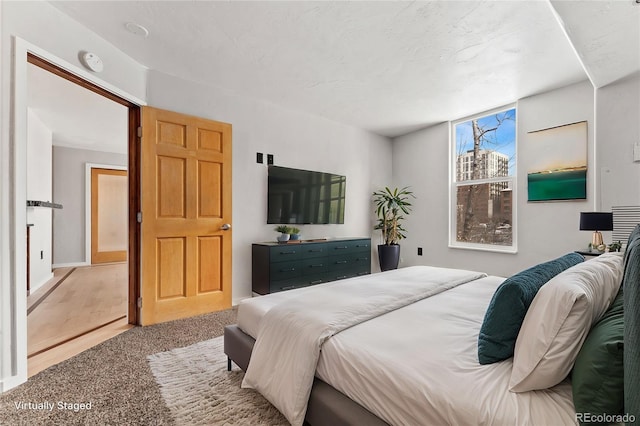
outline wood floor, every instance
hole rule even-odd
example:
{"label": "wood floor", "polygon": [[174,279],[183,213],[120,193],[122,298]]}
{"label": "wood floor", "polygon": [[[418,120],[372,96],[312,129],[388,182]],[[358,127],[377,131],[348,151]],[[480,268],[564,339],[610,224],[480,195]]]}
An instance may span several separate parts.
{"label": "wood floor", "polygon": [[28,339],[27,344],[29,377],[48,367],[77,354],[132,327],[127,322],[128,275],[127,262],[74,268],[62,268],[54,270],[54,278],[28,297]]}

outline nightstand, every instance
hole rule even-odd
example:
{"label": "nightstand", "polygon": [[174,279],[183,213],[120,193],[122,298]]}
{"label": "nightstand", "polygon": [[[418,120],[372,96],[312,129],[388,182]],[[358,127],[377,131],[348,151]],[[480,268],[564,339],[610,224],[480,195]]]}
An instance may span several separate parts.
{"label": "nightstand", "polygon": [[604,253],[605,252],[593,251],[586,251],[576,250],[575,252],[584,256],[598,256]]}

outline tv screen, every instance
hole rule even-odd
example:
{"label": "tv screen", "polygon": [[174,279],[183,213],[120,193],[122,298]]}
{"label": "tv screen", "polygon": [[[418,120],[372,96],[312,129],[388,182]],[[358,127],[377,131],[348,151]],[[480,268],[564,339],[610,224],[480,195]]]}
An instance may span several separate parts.
{"label": "tv screen", "polygon": [[274,166],[268,166],[268,224],[344,224],[344,217],[346,177],[344,176],[327,173]]}

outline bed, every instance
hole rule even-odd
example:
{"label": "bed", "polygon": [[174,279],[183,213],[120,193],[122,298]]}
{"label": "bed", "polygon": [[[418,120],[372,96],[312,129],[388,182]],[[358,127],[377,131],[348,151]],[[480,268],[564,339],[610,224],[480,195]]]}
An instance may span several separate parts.
{"label": "bed", "polygon": [[[487,308],[506,279],[472,271],[427,267],[413,267],[250,299],[240,304],[238,310],[238,324],[225,328],[225,352],[231,361],[247,372],[243,386],[255,388],[262,393],[294,424],[302,424],[303,420],[312,425],[363,424],[576,424],[572,385],[569,378],[543,389],[520,392],[510,392],[514,357],[482,366],[478,361],[478,337],[483,327]],[[624,283],[620,283],[623,272],[610,282],[624,287],[625,302],[638,299],[637,267],[640,263],[640,247],[634,257],[630,256],[618,262],[629,270]],[[638,377],[638,354],[635,347],[635,364],[630,357],[625,357],[625,377]],[[637,303],[625,309],[625,322],[638,317]],[[627,395],[638,395],[638,381],[626,380]],[[637,401],[630,397],[626,409],[628,413],[638,413]],[[317,305],[328,306],[329,318],[322,308],[316,309]],[[593,318],[594,323],[603,315],[603,308]],[[321,318],[321,326],[311,325],[317,318]],[[617,293],[617,287],[610,286],[609,293]],[[367,292],[363,302],[358,296]],[[635,332],[627,326],[625,333]]]}

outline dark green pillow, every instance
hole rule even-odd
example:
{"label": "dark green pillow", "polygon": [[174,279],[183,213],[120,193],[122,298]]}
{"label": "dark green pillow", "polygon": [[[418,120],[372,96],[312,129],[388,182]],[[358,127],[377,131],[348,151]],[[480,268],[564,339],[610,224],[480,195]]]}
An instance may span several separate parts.
{"label": "dark green pillow", "polygon": [[614,416],[624,414],[624,383],[623,350],[624,317],[623,312],[623,291],[620,291],[609,309],[596,325],[591,330],[577,356],[572,373],[572,385],[575,410],[578,414],[577,419],[580,424],[595,424],[582,417],[586,412],[592,417],[606,415]]}
{"label": "dark green pillow", "polygon": [[629,238],[625,254],[625,268],[623,282],[623,288],[625,292],[624,308],[625,312],[625,328],[624,332],[625,350],[624,358],[625,384],[625,413],[636,420],[627,422],[629,426],[640,426],[640,334],[637,330],[640,330],[640,225],[637,225]]}
{"label": "dark green pillow", "polygon": [[480,364],[489,364],[501,361],[512,357],[514,353],[515,343],[527,311],[539,289],[552,278],[568,268],[584,261],[584,257],[577,253],[570,253],[558,258],[532,267],[508,278],[498,287],[487,309],[478,339],[478,357]]}

